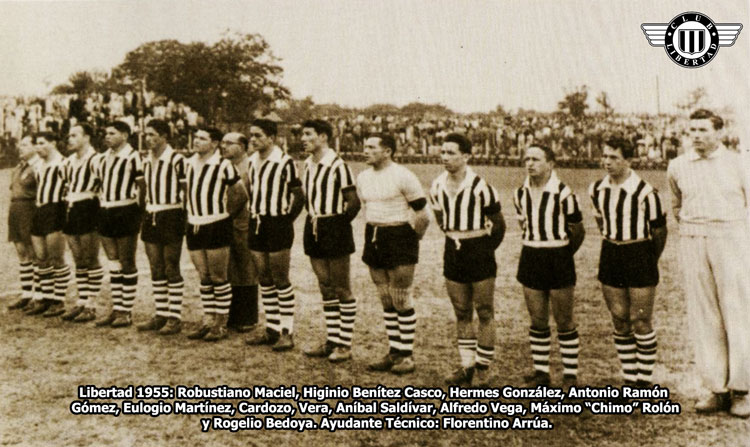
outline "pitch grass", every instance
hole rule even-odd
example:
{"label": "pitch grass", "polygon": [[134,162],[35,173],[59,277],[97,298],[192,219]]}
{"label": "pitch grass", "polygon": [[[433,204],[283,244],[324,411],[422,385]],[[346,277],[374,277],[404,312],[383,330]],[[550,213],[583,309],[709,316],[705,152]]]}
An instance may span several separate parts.
{"label": "pitch grass", "polygon": [[[319,446],[334,445],[614,445],[750,445],[750,424],[726,415],[698,417],[692,410],[693,399],[701,389],[695,376],[678,270],[676,225],[670,217],[670,239],[660,264],[662,279],[658,288],[654,319],[659,339],[659,358],[654,375],[656,381],[671,390],[670,399],[682,405],[683,414],[667,416],[551,416],[554,431],[385,431],[298,432],[290,431],[201,432],[198,416],[74,416],[68,411],[80,385],[117,386],[148,384],[219,386],[287,385],[438,386],[458,361],[454,340],[454,317],[442,281],[442,237],[434,222],[422,242],[414,289],[418,319],[415,350],[416,372],[403,378],[367,372],[364,364],[386,352],[386,339],[378,300],[365,266],[360,261],[364,221],[361,216],[354,222],[358,251],[352,259],[352,287],[360,303],[354,337],[353,361],[339,366],[305,358],[299,348],[321,341],[325,331],[316,281],[301,247],[302,218],[298,219],[292,259],[292,279],[298,298],[295,326],[297,350],[278,355],[265,348],[248,348],[238,334],[217,344],[138,333],[134,328],[112,330],[7,312],[5,299],[0,313],[0,445],[300,445]],[[496,287],[497,342],[493,386],[519,385],[531,366],[527,341],[528,319],[515,274],[520,247],[518,226],[512,212],[511,191],[523,182],[523,170],[515,168],[480,167],[476,170],[499,189],[509,232],[496,254],[499,266]],[[586,186],[602,173],[590,170],[560,170],[560,177],[579,195],[588,235],[576,258],[578,277],[576,316],[581,337],[580,383],[595,386],[620,385],[618,364],[611,338],[612,326],[596,280],[599,240],[586,195]],[[146,255],[138,249],[139,293],[134,312],[136,322],[145,320],[153,308]],[[3,223],[0,236],[4,256],[0,257],[0,281],[4,292],[18,288],[16,258]],[[182,263],[187,286],[184,315],[186,323],[200,320],[196,275],[185,252]],[[411,165],[427,189],[441,166]],[[653,171],[640,173],[662,191],[663,200],[668,205],[664,172]],[[554,381],[559,384],[561,369],[557,347],[553,343],[552,366]],[[8,191],[8,170],[0,173],[0,190]],[[0,198],[0,209],[8,211],[8,196]],[[98,315],[105,313],[105,299],[99,299]],[[72,286],[67,301],[74,300]],[[357,172],[365,165],[354,165]]]}

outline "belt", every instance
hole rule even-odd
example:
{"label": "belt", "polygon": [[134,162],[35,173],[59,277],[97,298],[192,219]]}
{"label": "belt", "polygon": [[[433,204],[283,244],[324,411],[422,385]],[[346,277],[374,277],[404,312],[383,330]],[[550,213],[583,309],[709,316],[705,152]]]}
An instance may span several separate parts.
{"label": "belt", "polygon": [[406,222],[397,222],[393,223],[366,223],[373,228],[373,234],[371,242],[376,244],[377,240],[378,229],[380,228],[399,227],[405,225],[410,225]]}
{"label": "belt", "polygon": [[170,210],[175,209],[180,209],[184,206],[180,203],[175,204],[146,204],[146,211],[150,213],[154,213],[162,211]]}
{"label": "belt", "polygon": [[647,238],[641,239],[623,241],[619,241],[606,238],[605,237],[604,241],[620,246],[625,245],[630,245],[632,244],[644,242],[651,241],[651,239],[645,239]]}
{"label": "belt", "polygon": [[461,250],[461,240],[470,239],[486,236],[490,234],[491,228],[483,228],[478,230],[458,231],[445,231],[445,235],[449,238],[454,241],[457,250]]}
{"label": "belt", "polygon": [[525,246],[536,248],[556,248],[568,246],[570,241],[566,240],[560,240],[538,241],[529,241],[525,240],[521,243]]}
{"label": "belt", "polygon": [[69,193],[66,198],[68,204],[96,198],[99,196],[93,192],[78,192],[76,193]]}
{"label": "belt", "polygon": [[134,199],[128,199],[116,201],[102,201],[100,202],[100,206],[104,208],[112,208],[130,205],[135,204],[137,204],[137,199],[133,198]]}

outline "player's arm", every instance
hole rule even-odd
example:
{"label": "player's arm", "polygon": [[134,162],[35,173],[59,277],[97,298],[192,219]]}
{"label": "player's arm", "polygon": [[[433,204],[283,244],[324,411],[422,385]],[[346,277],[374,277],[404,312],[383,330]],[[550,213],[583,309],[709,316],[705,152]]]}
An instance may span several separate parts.
{"label": "player's arm", "polygon": [[137,198],[138,202],[138,206],[143,210],[145,210],[146,192],[146,183],[143,174],[135,179],[136,187],[137,185],[137,192],[138,196]]}
{"label": "player's arm", "polygon": [[672,170],[672,164],[670,163],[668,170],[668,181],[670,189],[671,197],[671,203],[673,215],[678,222],[680,221],[679,215],[681,210],[682,194],[676,179],[674,177]]}
{"label": "player's arm", "polygon": [[493,243],[494,248],[499,247],[503,240],[506,230],[506,224],[504,220],[503,216],[500,210],[497,211],[486,216],[488,220],[493,224],[490,231],[490,238]]}
{"label": "player's arm", "polygon": [[585,237],[585,229],[581,212],[574,194],[570,194],[565,200],[563,205],[566,211],[567,233],[569,240],[569,245],[573,254],[575,254],[581,246]]}
{"label": "player's arm", "polygon": [[662,254],[666,244],[668,231],[667,229],[666,214],[662,209],[660,200],[656,191],[654,191],[646,197],[646,214],[648,217],[651,236],[653,243],[657,261]]}
{"label": "player's arm", "polygon": [[416,214],[414,226],[414,229],[420,239],[423,237],[429,225],[430,221],[429,216],[426,209],[426,198],[421,198],[409,202],[409,206],[414,210]]}
{"label": "player's arm", "polygon": [[599,211],[598,206],[596,199],[596,195],[595,188],[596,183],[592,183],[589,187],[588,193],[592,204],[592,211],[598,228],[601,233],[603,230],[603,217]]}
{"label": "player's arm", "polygon": [[292,198],[292,202],[290,207],[290,211],[289,216],[293,222],[299,215],[304,207],[305,200],[304,198],[304,194],[300,185],[290,187],[290,191]]}
{"label": "player's arm", "polygon": [[344,213],[346,215],[349,222],[353,221],[359,212],[361,208],[361,203],[355,187],[351,185],[351,187],[344,189],[342,192],[345,204],[345,208]]}

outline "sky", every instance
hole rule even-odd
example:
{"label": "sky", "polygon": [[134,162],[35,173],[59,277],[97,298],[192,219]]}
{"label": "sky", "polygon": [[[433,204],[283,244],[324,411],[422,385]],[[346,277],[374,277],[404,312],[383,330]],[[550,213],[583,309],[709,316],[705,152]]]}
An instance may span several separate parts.
{"label": "sky", "polygon": [[403,105],[413,101],[443,104],[459,112],[489,111],[501,104],[507,111],[520,108],[553,111],[564,94],[585,83],[592,98],[604,90],[617,112],[675,112],[675,105],[696,87],[706,87],[711,108],[729,108],[742,115],[750,103],[750,29],[743,29],[734,47],[721,47],[712,62],[699,69],[682,69],[668,58],[664,49],[650,46],[640,27],[641,23],[666,23],[679,13],[692,10],[701,12],[718,23],[738,22],[750,27],[750,0],[695,1],[547,0],[508,1],[458,0],[365,0],[228,1],[115,0],[109,1],[0,1],[0,94],[43,94],[78,70],[108,69],[122,62],[126,53],[144,42],[163,39],[215,42],[226,29],[263,35],[284,70],[282,81],[298,99],[311,95],[315,102],[359,106],[380,103]]}

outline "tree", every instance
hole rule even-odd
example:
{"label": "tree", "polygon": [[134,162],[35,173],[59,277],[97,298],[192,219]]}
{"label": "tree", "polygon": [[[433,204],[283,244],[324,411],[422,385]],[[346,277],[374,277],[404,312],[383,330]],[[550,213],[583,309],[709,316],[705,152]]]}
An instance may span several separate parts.
{"label": "tree", "polygon": [[418,102],[412,102],[402,107],[400,110],[404,115],[423,117],[426,115],[433,117],[439,117],[453,115],[454,112],[442,104],[426,104]]}
{"label": "tree", "polygon": [[676,107],[686,113],[689,113],[696,109],[705,104],[707,97],[707,93],[704,87],[700,87],[688,93],[687,97],[682,100],[682,101],[675,104]]}
{"label": "tree", "polygon": [[584,85],[579,87],[578,87],[573,91],[566,94],[563,100],[559,101],[558,106],[560,110],[569,114],[575,118],[581,118],[585,116],[585,112],[588,107],[587,101],[588,95],[588,87]]}
{"label": "tree", "polygon": [[613,108],[609,100],[608,94],[603,91],[597,96],[596,101],[601,107],[605,116],[609,116],[613,112]]}
{"label": "tree", "polygon": [[70,76],[66,84],[61,84],[53,88],[51,94],[78,94],[82,96],[89,94],[89,93],[101,91],[102,87],[108,80],[108,76],[106,73],[97,71],[78,71]]}
{"label": "tree", "polygon": [[115,68],[122,81],[126,79],[173,100],[187,104],[210,122],[235,122],[247,120],[257,113],[265,114],[271,111],[277,101],[289,99],[289,90],[280,83],[280,77],[283,71],[266,41],[258,34],[224,33],[222,39],[212,45],[201,42],[183,43],[176,40],[165,40],[146,43],[127,54],[123,63]]}

